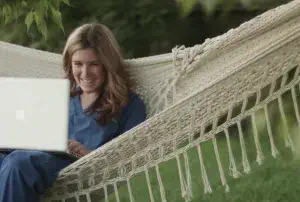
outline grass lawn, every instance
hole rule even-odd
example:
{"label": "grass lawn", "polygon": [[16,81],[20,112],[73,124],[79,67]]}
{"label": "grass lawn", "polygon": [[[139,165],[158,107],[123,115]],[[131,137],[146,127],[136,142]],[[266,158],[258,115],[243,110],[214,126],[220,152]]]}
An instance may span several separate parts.
{"label": "grass lawn", "polygon": [[[188,151],[189,163],[192,179],[193,202],[203,201],[212,202],[226,201],[237,202],[255,202],[262,201],[266,202],[299,201],[300,195],[300,177],[299,173],[300,169],[300,161],[296,160],[290,149],[284,146],[284,142],[283,137],[279,134],[274,134],[276,145],[280,154],[275,160],[271,155],[271,150],[267,131],[259,138],[261,143],[264,156],[263,164],[260,167],[256,162],[256,152],[253,135],[251,131],[244,133],[248,158],[251,166],[251,174],[244,174],[241,157],[241,149],[238,135],[234,134],[230,136],[232,148],[237,166],[242,176],[235,179],[229,175],[229,158],[226,140],[224,134],[217,134],[217,141],[220,155],[227,182],[231,191],[227,193],[222,185],[213,147],[212,140],[201,144],[202,151],[209,181],[213,190],[212,194],[204,194],[204,189],[202,181],[199,159],[197,149],[193,148]],[[162,179],[165,190],[167,201],[175,202],[184,201],[181,195],[181,191],[176,159],[159,164]],[[130,180],[135,202],[146,202],[150,200],[145,173],[140,173]],[[150,168],[149,172],[154,199],[154,201],[161,201],[160,191],[156,175],[155,168]],[[127,186],[119,186],[119,190],[120,201],[130,201]],[[109,195],[109,201],[117,201],[114,193]],[[184,172],[184,163],[182,155],[181,158],[181,166]],[[294,141],[299,133],[293,135]]]}

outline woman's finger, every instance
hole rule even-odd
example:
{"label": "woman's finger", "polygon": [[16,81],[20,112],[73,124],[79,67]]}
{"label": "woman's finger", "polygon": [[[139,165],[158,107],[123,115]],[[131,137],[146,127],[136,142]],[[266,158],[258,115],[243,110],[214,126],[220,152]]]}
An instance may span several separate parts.
{"label": "woman's finger", "polygon": [[91,152],[85,147],[85,146],[78,142],[74,140],[69,140],[68,143],[68,147],[69,151],[76,154],[81,157],[86,155]]}
{"label": "woman's finger", "polygon": [[68,140],[68,146],[77,142],[78,141],[72,140]]}
{"label": "woman's finger", "polygon": [[69,143],[68,148],[69,150],[73,150],[77,147],[81,145],[80,143],[76,141],[73,141]]}
{"label": "woman's finger", "polygon": [[74,153],[79,153],[80,151],[81,149],[82,151],[82,145],[79,145],[72,150]]}
{"label": "woman's finger", "polygon": [[86,148],[81,148],[79,151],[80,155],[83,156],[87,155],[90,151]]}

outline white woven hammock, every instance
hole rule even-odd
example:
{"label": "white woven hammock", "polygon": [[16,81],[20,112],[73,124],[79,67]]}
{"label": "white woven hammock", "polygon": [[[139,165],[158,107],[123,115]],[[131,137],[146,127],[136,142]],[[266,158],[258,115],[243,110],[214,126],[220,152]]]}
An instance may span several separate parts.
{"label": "white woven hammock", "polygon": [[[223,168],[220,158],[215,135],[220,132],[224,132],[228,141],[228,150],[233,177],[238,177],[238,173],[230,145],[228,128],[232,125],[237,125],[240,139],[244,172],[248,173],[251,169],[247,154],[241,126],[241,121],[248,117],[252,118],[253,133],[257,155],[257,161],[260,165],[264,159],[256,128],[255,113],[260,109],[264,110],[266,118],[271,147],[271,153],[275,158],[278,153],[273,137],[268,111],[268,105],[271,101],[278,100],[282,119],[286,119],[284,110],[282,110],[282,94],[288,91],[292,93],[296,117],[299,125],[300,119],[295,92],[295,88],[299,89],[300,35],[300,1],[297,0],[269,11],[216,38],[206,40],[203,44],[188,48],[181,47],[173,49],[172,53],[144,58],[129,60],[131,76],[137,81],[138,85],[137,91],[146,103],[149,115],[147,120],[141,124],[86,156],[61,171],[56,182],[43,197],[43,201],[67,201],[72,198],[76,201],[92,201],[90,194],[97,190],[104,190],[106,202],[107,198],[107,186],[114,186],[117,201],[119,201],[117,183],[122,182],[127,186],[131,202],[134,201],[130,180],[133,176],[143,173],[148,177],[145,183],[149,188],[150,202],[154,201],[148,174],[149,168],[155,168],[162,201],[167,201],[164,185],[159,170],[160,163],[175,159],[178,163],[178,170],[180,181],[183,200],[190,201],[192,194],[188,162],[185,162],[185,174],[181,169],[179,155],[187,156],[187,151],[192,148],[197,148],[201,167],[199,174],[203,180],[205,192],[211,192],[211,188],[203,160],[205,156],[201,151],[201,144],[206,141],[212,141],[219,170],[221,182],[228,192],[226,177],[227,168]],[[41,77],[56,78],[62,76],[62,59],[61,55],[44,52],[1,42],[0,47],[0,76],[17,77]],[[238,105],[242,106],[239,114],[232,118],[232,109]],[[263,100],[261,99],[262,89],[269,88],[269,95]],[[255,105],[249,109],[247,104],[250,97],[256,99]],[[219,117],[227,115],[227,120],[223,124],[218,123]],[[205,130],[206,125],[213,125],[210,131]],[[292,70],[294,74],[291,80],[287,79]],[[184,146],[180,146],[182,142],[187,142]],[[292,145],[291,139],[285,138]],[[194,134],[200,134],[196,139]]]}

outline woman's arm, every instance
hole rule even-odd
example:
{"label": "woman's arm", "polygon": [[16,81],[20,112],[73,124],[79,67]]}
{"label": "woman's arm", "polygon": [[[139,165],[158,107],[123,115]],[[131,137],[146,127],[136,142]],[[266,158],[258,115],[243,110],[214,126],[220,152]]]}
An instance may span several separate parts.
{"label": "woman's arm", "polygon": [[143,100],[136,95],[135,94],[131,96],[131,101],[129,105],[124,109],[123,115],[120,121],[120,125],[119,134],[122,134],[141,123],[146,120],[146,108],[144,103]]}

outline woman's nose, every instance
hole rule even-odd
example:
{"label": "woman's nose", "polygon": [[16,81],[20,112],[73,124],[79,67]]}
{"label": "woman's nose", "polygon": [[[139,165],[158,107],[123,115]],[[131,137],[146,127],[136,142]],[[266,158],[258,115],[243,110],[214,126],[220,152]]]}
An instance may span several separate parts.
{"label": "woman's nose", "polygon": [[83,67],[81,71],[82,76],[87,76],[89,74],[89,70],[88,65],[83,65]]}

